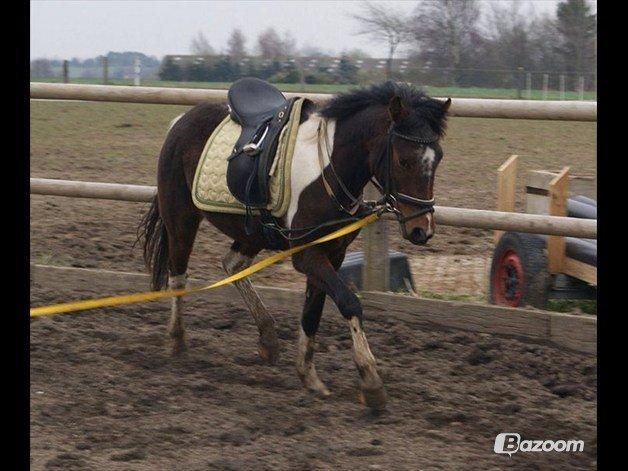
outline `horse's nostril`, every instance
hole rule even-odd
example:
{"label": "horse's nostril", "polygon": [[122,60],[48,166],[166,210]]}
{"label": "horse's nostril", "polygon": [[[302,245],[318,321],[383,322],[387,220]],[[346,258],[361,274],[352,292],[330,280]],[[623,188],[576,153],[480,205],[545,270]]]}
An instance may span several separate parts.
{"label": "horse's nostril", "polygon": [[429,238],[429,237],[423,229],[419,228],[414,228],[411,233],[409,238],[412,243],[417,244],[424,244]]}

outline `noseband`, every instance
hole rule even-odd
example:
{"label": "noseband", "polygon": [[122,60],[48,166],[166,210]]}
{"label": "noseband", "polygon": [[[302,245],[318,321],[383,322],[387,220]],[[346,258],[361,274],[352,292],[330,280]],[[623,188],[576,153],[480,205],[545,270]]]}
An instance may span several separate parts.
{"label": "noseband", "polygon": [[[388,212],[394,213],[398,221],[402,225],[402,230],[405,236],[405,223],[409,221],[425,214],[434,212],[434,197],[428,200],[413,197],[403,193],[398,192],[395,187],[392,172],[392,160],[393,150],[392,141],[395,136],[405,140],[425,145],[431,144],[436,142],[439,138],[424,138],[403,134],[394,130],[394,123],[392,123],[387,134],[387,141],[385,149],[380,155],[375,164],[374,169],[376,170],[383,165],[383,170],[384,180],[383,185],[377,181],[374,175],[371,179],[372,183],[376,186],[382,195],[382,199],[378,203],[383,204]],[[396,206],[397,201],[419,208],[413,213],[404,217]]]}

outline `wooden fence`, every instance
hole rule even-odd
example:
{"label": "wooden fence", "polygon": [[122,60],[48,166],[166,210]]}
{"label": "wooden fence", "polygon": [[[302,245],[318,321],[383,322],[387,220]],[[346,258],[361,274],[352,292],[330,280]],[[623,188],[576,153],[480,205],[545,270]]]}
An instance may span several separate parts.
{"label": "wooden fence", "polygon": [[[191,89],[156,87],[116,86],[96,85],[39,83],[32,82],[30,86],[30,96],[34,99],[57,99],[157,104],[194,105],[206,100],[226,100],[227,90]],[[449,111],[450,116],[469,117],[583,121],[597,121],[597,103],[590,101],[555,101],[454,98]],[[318,102],[329,99],[332,95],[307,93],[285,93],[286,97],[303,96]]]}
{"label": "wooden fence", "polygon": [[[159,104],[194,105],[205,100],[225,100],[227,90],[189,89],[93,85],[37,83],[31,82],[30,87],[31,99],[81,100]],[[434,209],[437,224],[493,230],[515,231],[586,238],[597,238],[597,221],[562,217],[557,217],[439,206]],[[449,113],[453,116],[491,118],[536,119],[578,121],[597,121],[597,102],[466,99],[454,98]],[[156,188],[147,186],[41,179],[31,179],[31,193],[74,197],[107,199],[129,201],[150,201]],[[365,288],[373,290],[385,290],[387,285],[386,270],[381,270],[381,262],[365,268]],[[366,239],[377,239],[376,244],[365,244],[380,255],[387,253],[385,229],[380,221],[365,230]],[[324,94],[297,93],[316,101],[326,101],[332,95]],[[286,93],[286,97],[297,94]]]}

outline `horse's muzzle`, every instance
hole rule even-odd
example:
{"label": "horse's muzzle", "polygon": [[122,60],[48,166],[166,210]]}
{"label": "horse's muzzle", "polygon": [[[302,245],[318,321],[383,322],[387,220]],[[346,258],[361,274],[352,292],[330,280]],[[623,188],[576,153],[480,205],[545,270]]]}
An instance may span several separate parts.
{"label": "horse's muzzle", "polygon": [[428,234],[424,229],[420,228],[414,228],[406,237],[412,244],[417,245],[422,245],[426,244],[428,240],[432,237],[433,234]]}

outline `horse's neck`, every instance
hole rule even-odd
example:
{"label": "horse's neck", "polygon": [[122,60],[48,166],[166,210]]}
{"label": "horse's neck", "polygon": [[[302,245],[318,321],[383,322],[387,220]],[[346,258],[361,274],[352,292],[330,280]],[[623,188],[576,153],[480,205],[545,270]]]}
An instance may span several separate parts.
{"label": "horse's neck", "polygon": [[337,173],[344,184],[354,197],[358,197],[362,194],[363,190],[373,175],[372,163],[368,161],[373,146],[379,148],[385,138],[383,131],[382,122],[388,118],[384,115],[381,119],[373,119],[373,115],[369,117],[361,115],[349,118],[342,123],[336,123],[336,135],[334,141],[340,145],[335,146],[332,158],[332,162]]}

